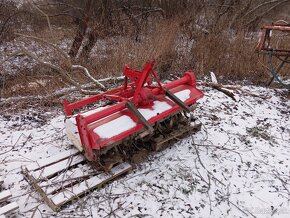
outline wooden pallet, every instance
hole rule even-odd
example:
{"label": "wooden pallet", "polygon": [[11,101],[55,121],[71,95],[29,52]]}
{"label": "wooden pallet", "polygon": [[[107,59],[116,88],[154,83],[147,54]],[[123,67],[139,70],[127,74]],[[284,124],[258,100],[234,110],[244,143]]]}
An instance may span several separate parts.
{"label": "wooden pallet", "polygon": [[127,163],[122,163],[116,166],[108,173],[100,172],[96,170],[90,165],[86,161],[83,155],[76,150],[72,150],[60,153],[52,157],[46,159],[42,159],[24,168],[22,171],[26,178],[40,195],[46,204],[54,211],[59,211],[62,206],[80,197],[94,189],[99,188],[108,182],[125,173],[126,173],[132,169],[131,165]]}
{"label": "wooden pallet", "polygon": [[11,190],[4,190],[4,188],[2,188],[2,184],[4,183],[3,179],[0,178],[0,187],[1,185],[0,194],[0,218],[5,218],[5,217],[10,215],[16,212],[18,209],[19,208],[17,203],[11,200],[12,195],[10,191]]}

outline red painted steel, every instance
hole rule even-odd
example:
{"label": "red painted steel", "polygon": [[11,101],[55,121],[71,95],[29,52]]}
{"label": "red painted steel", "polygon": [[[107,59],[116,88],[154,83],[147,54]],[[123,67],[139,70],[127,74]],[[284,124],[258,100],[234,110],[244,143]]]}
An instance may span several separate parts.
{"label": "red painted steel", "polygon": [[262,29],[276,30],[281,31],[290,31],[290,26],[263,26]]}
{"label": "red painted steel", "polygon": [[[185,90],[189,90],[189,97],[183,102],[187,105],[193,105],[199,98],[203,97],[203,93],[196,88],[196,80],[192,71],[185,72],[183,77],[179,79],[164,85],[161,84],[155,72],[153,71],[154,61],[147,62],[142,72],[130,69],[127,65],[124,69],[125,82],[123,86],[117,88],[73,103],[64,102],[64,107],[66,115],[69,117],[73,114],[74,110],[79,109],[89,104],[96,103],[100,100],[108,98],[118,102],[100,111],[92,112],[88,115],[79,111],[76,117],[76,121],[82,145],[85,151],[85,154],[88,160],[97,160],[98,158],[95,151],[99,150],[111,144],[120,142],[130,136],[146,130],[146,129],[138,119],[126,106],[127,101],[132,102],[138,110],[143,109],[153,110],[153,107],[156,102],[162,102],[171,108],[158,113],[147,120],[149,124],[153,125],[158,121],[168,117],[178,111],[182,110],[180,107],[168,98],[166,96],[163,88],[166,88],[174,94]],[[125,115],[133,120],[136,125],[133,127],[109,138],[101,138],[94,130],[97,128]],[[152,76],[157,84],[152,86]],[[128,80],[134,81],[128,84]]]}
{"label": "red painted steel", "polygon": [[272,36],[271,35],[272,31],[281,32],[289,32],[290,34],[290,23],[288,23],[284,21],[282,23],[278,21],[278,22],[273,23],[273,25],[266,25],[261,28],[261,33],[259,41],[257,46],[256,47],[256,51],[263,54],[264,53],[268,53],[271,51],[274,56],[289,56],[290,54],[290,49],[283,49],[275,48],[275,45],[272,46],[271,44],[271,40]]}

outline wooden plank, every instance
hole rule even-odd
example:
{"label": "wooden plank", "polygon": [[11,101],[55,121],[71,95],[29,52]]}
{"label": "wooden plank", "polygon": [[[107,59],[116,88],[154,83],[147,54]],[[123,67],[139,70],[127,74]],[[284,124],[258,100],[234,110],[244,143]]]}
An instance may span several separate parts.
{"label": "wooden plank", "polygon": [[3,215],[8,214],[15,210],[19,208],[16,202],[11,202],[13,203],[10,203],[0,208],[0,215]]}
{"label": "wooden plank", "polygon": [[27,170],[28,169],[25,169],[22,171],[26,178],[30,183],[35,190],[39,193],[43,200],[53,211],[57,212],[59,208],[54,205],[52,201],[48,198],[46,194],[38,184],[36,179],[32,176],[31,176]]}
{"label": "wooden plank", "polygon": [[103,173],[99,175],[95,176],[84,181],[71,187],[64,190],[52,196],[49,196],[51,200],[55,205],[60,206],[83,194],[104,184],[122,174],[132,169],[131,165],[127,163],[122,163],[117,166],[113,168],[112,169],[110,173]]}
{"label": "wooden plank", "polygon": [[95,174],[93,169],[76,168],[74,169],[68,170],[68,171],[64,173],[50,179],[50,180],[39,183],[39,185],[44,191],[44,192],[48,195],[66,187],[79,181],[80,182],[90,176],[92,176]]}
{"label": "wooden plank", "polygon": [[50,165],[46,167],[30,173],[36,179],[45,179],[50,177],[68,168],[69,167],[76,165],[84,161],[85,161],[85,157],[83,155],[79,154],[80,155],[72,156],[72,157],[61,161],[54,164]]}
{"label": "wooden plank", "polygon": [[10,197],[12,196],[11,192],[9,190],[5,190],[1,192],[0,193],[0,202],[4,202],[5,201]]}
{"label": "wooden plank", "polygon": [[51,165],[55,163],[63,160],[70,157],[71,156],[78,154],[80,152],[76,149],[70,149],[72,150],[68,150],[55,155],[48,158],[42,159],[37,160],[35,163],[29,164],[31,165],[26,166],[26,169],[30,171],[34,171],[43,168],[43,167]]}

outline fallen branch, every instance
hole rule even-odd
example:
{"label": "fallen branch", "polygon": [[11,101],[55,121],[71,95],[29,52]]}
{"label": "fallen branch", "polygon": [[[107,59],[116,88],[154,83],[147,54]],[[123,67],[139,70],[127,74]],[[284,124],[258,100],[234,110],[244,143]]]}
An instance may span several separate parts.
{"label": "fallen branch", "polygon": [[[58,90],[53,93],[41,96],[42,95],[32,96],[21,96],[5,98],[1,98],[0,107],[7,106],[15,103],[15,102],[19,103],[30,102],[34,102],[51,101],[52,99],[59,98],[65,95],[69,94],[73,92],[78,91],[78,88],[76,87],[68,87],[70,88],[65,88]],[[119,77],[110,77],[97,80],[99,82],[114,82],[114,83],[123,81],[124,79],[123,75]],[[87,84],[81,85],[81,89],[88,89],[96,87],[96,86],[95,82],[94,84]]]}
{"label": "fallen branch", "polygon": [[91,75],[87,69],[87,68],[84,67],[80,65],[72,65],[72,69],[74,70],[79,69],[83,71],[86,75],[88,78],[89,78],[103,90],[106,90],[106,87],[97,80]]}
{"label": "fallen branch", "polygon": [[202,83],[201,85],[213,88],[223,93],[228,96],[235,101],[238,101],[235,98],[235,97],[234,93],[230,92],[231,91],[226,90],[224,86],[220,84],[210,82],[208,83]]}
{"label": "fallen branch", "polygon": [[[248,22],[247,22],[245,26],[247,26],[245,27],[249,26],[254,23],[261,20],[263,17],[278,7],[285,3],[289,1],[289,0],[280,1],[282,0],[278,1],[271,1],[268,3],[272,3],[276,2],[276,4],[271,7],[267,10],[264,10],[263,13],[260,14],[256,16]],[[265,4],[268,2],[264,3]]]}
{"label": "fallen branch", "polygon": [[55,98],[58,98],[75,91],[79,91],[78,90],[76,87],[72,87],[63,90],[57,91],[51,94],[40,96],[21,96],[5,98],[1,98],[0,107],[6,106],[12,104],[16,102],[18,103],[23,102],[21,103],[28,102],[34,102],[49,101]]}
{"label": "fallen branch", "polygon": [[57,46],[55,44],[51,43],[44,39],[34,36],[27,35],[19,33],[15,33],[15,35],[16,35],[26,38],[32,39],[36,41],[40,42],[44,44],[46,44],[54,49],[64,57],[70,64],[71,66],[71,63],[69,55]]}
{"label": "fallen branch", "polygon": [[38,11],[45,16],[47,21],[51,36],[52,38],[53,36],[52,29],[49,17],[48,15],[35,4],[34,3],[34,2],[30,0],[29,3]]}
{"label": "fallen branch", "polygon": [[[54,70],[71,84],[75,86],[81,94],[91,95],[93,94],[97,94],[100,92],[96,91],[84,90],[81,85],[73,79],[71,77],[69,73],[69,71],[72,71],[71,72],[76,69],[80,69],[82,67],[82,70],[86,69],[85,73],[88,73],[88,75],[90,75],[87,70],[86,68],[79,65],[76,65],[79,67],[73,67],[73,64],[71,68],[72,69],[66,70],[65,70],[58,66],[51,63],[47,62],[40,58],[30,51],[29,51],[23,47],[21,49],[13,53],[4,59],[0,64],[1,65],[8,60],[13,57],[19,55],[25,55],[31,58],[44,66]],[[93,80],[98,87],[99,88],[104,89],[104,87],[100,82],[96,82],[97,80],[93,79],[95,80]],[[90,79],[94,78],[91,76],[90,76],[91,77]]]}
{"label": "fallen branch", "polygon": [[245,94],[249,95],[253,97],[262,98],[260,99],[266,100],[271,98],[271,96],[261,96],[251,92],[242,88],[242,87],[238,85],[232,86],[234,85],[223,85],[224,88],[232,90],[237,91],[237,90]]}

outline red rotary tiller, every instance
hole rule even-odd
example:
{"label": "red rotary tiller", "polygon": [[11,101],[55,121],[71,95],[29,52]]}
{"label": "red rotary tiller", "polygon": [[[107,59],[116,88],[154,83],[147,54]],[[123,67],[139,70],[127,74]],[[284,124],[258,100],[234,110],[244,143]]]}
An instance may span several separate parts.
{"label": "red rotary tiller", "polygon": [[[109,153],[116,154],[118,152],[124,153],[123,147],[127,147],[142,141],[146,141],[162,137],[162,143],[173,137],[171,132],[167,131],[171,128],[176,132],[175,137],[178,132],[184,133],[184,128],[179,125],[183,119],[183,111],[190,113],[196,107],[193,107],[197,100],[203,96],[202,92],[196,88],[196,80],[192,71],[185,72],[183,77],[169,83],[162,85],[153,69],[154,61],[147,62],[143,70],[141,71],[131,69],[126,65],[123,73],[125,77],[124,85],[120,87],[93,96],[73,103],[64,102],[64,107],[67,118],[66,121],[66,130],[68,136],[76,147],[80,150],[84,150],[86,158],[91,161],[101,162],[101,156],[105,156]],[[101,102],[106,102],[107,104],[100,107],[93,106],[88,111],[87,107],[94,104],[97,105]]]}

